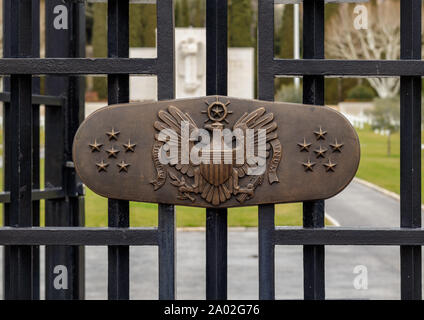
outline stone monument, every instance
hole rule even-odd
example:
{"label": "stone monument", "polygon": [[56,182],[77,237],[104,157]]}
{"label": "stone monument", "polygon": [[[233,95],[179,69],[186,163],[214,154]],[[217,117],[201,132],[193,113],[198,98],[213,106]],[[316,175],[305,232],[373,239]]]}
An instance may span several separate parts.
{"label": "stone monument", "polygon": [[[175,28],[175,35],[176,84],[176,98],[184,98],[206,96],[206,30],[203,28]],[[229,48],[228,53],[228,96],[251,99],[254,98],[254,48]],[[131,101],[135,101],[156,100],[157,92],[157,81],[156,77],[148,76],[132,76],[130,80],[130,95]],[[130,58],[156,58],[156,48],[130,48]]]}

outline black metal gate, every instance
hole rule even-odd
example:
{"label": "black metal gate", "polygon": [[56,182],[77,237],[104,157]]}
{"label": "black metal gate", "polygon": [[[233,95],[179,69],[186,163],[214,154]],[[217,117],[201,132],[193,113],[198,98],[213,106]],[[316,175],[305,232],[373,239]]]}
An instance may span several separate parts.
{"label": "black metal gate", "polygon": [[[0,229],[0,244],[4,246],[4,295],[6,299],[38,299],[40,290],[39,275],[39,245],[46,245],[46,299],[84,299],[84,246],[108,245],[108,299],[129,299],[129,246],[151,245],[159,247],[159,299],[175,299],[175,206],[159,205],[159,228],[129,228],[129,202],[109,199],[109,228],[84,228],[84,190],[74,171],[71,154],[72,139],[84,114],[84,75],[108,74],[108,104],[129,102],[129,74],[158,75],[158,99],[174,99],[174,13],[172,0],[157,0],[157,59],[129,59],[129,0],[108,0],[108,59],[84,59],[85,5],[81,0],[65,1],[69,14],[69,30],[46,29],[46,58],[39,60],[39,0],[3,0],[4,59],[0,59],[0,74],[7,76],[0,98],[4,103],[4,145],[5,191],[0,194],[0,200],[4,205],[4,227]],[[303,76],[304,103],[324,105],[324,76],[401,76],[401,227],[394,229],[362,229],[324,228],[324,201],[303,203],[303,228],[283,228],[274,226],[274,205],[262,205],[259,209],[259,299],[275,299],[274,252],[275,245],[304,245],[304,299],[325,299],[325,245],[400,245],[401,263],[401,298],[406,299],[421,299],[421,246],[424,242],[424,235],[421,224],[421,77],[424,73],[424,65],[421,60],[421,0],[401,0],[401,61],[347,61],[324,59],[324,0],[304,0],[304,23],[303,28],[304,60],[284,60],[274,58],[274,0],[258,0],[258,79],[260,99],[274,100],[274,77],[279,76]],[[227,0],[207,0],[207,94],[227,95],[227,41]],[[206,214],[206,298],[211,299],[227,299],[227,211],[210,209]],[[39,104],[45,104],[45,188],[40,191],[39,156]],[[55,290],[52,285],[55,265],[65,265],[70,271],[69,290]],[[46,0],[46,25],[53,24],[53,7],[65,3],[61,0]],[[46,227],[39,228],[40,199],[46,199],[45,214]],[[40,95],[40,82],[36,75],[46,75],[46,94]]]}

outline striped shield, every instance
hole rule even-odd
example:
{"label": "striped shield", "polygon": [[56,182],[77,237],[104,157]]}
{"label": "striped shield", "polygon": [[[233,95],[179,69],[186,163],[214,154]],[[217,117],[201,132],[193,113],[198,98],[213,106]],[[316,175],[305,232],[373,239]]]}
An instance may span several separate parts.
{"label": "striped shield", "polygon": [[[232,174],[233,165],[232,163],[228,164],[224,163],[224,150],[221,153],[221,161],[218,163],[212,163],[208,164],[202,163],[200,165],[200,172],[203,178],[209,183],[214,186],[218,186],[222,184],[227,181]],[[212,162],[212,154],[210,158]],[[232,155],[232,151],[230,151]]]}

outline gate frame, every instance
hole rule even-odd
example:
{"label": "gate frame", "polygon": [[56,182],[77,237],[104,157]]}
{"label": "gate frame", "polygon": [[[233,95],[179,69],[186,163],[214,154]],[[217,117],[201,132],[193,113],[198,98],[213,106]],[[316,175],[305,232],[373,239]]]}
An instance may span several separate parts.
{"label": "gate frame", "polygon": [[[108,205],[109,228],[83,228],[83,193],[70,159],[69,144],[82,117],[83,109],[81,75],[108,74],[108,103],[129,102],[129,74],[156,75],[158,80],[158,100],[173,99],[175,88],[173,0],[160,0],[157,4],[157,59],[128,59],[128,0],[108,0],[108,58],[84,59],[82,47],[84,16],[84,4],[76,0],[68,4],[71,13],[69,39],[71,45],[68,52],[61,51],[39,60],[39,41],[37,0],[4,0],[4,24],[5,58],[0,59],[0,74],[11,77],[5,80],[5,92],[0,94],[0,100],[5,102],[4,124],[5,136],[5,191],[0,193],[0,202],[5,204],[5,227],[0,228],[0,244],[5,246],[5,299],[39,299],[38,245],[53,246],[47,252],[47,271],[57,263],[69,264],[73,269],[70,294],[63,295],[48,289],[50,284],[46,283],[47,299],[69,299],[84,298],[81,245],[108,246],[108,299],[129,299],[129,246],[151,245],[159,247],[159,299],[175,299],[175,206],[159,205],[159,223],[157,228],[129,228],[129,202],[110,199]],[[421,247],[424,243],[424,231],[421,227],[421,78],[424,74],[424,64],[421,58],[421,0],[401,0],[401,59],[393,61],[371,60],[324,60],[324,0],[304,0],[304,56],[302,60],[279,59],[274,58],[274,0],[258,0],[258,86],[260,100],[274,100],[274,77],[279,76],[303,76],[303,102],[318,105],[324,104],[324,76],[401,76],[401,228],[324,228],[324,201],[304,202],[303,207],[303,227],[275,227],[275,205],[261,205],[258,210],[259,264],[259,299],[275,299],[275,263],[274,250],[276,245],[303,245],[304,299],[325,299],[325,245],[387,245],[400,246],[401,264],[401,299],[421,299]],[[206,216],[206,298],[211,299],[227,299],[227,210],[208,209]],[[221,40],[227,36],[227,0],[207,0],[207,94],[227,95],[227,43]],[[60,175],[60,179],[51,181],[44,190],[39,190],[39,153],[32,150],[39,150],[39,104],[47,104],[49,117],[65,124],[62,134],[53,143],[64,142],[60,152],[46,145],[46,167]],[[50,95],[39,95],[38,78],[31,79],[31,75],[69,76],[70,90],[64,92],[64,87]],[[39,202],[44,198],[49,205],[46,227],[39,227]],[[63,4],[61,0],[46,0],[46,8],[55,3]]]}

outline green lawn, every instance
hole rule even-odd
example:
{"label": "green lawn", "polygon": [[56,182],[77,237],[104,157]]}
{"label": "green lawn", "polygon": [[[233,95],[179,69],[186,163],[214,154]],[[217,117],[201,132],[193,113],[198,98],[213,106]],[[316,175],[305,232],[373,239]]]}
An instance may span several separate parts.
{"label": "green lawn", "polygon": [[361,159],[357,177],[368,181],[389,190],[399,194],[400,192],[400,135],[399,133],[392,135],[391,142],[391,155],[387,156],[387,138],[388,137],[373,133],[369,128],[365,128],[362,130],[357,130],[359,136],[361,147]]}
{"label": "green lawn", "polygon": [[[92,227],[107,226],[107,199],[101,197],[95,194],[90,190],[86,188],[86,225]],[[156,204],[141,203],[131,202],[130,209],[130,218],[131,226],[157,226],[158,217]],[[229,208],[228,221],[229,226],[233,226],[253,227],[258,225],[258,220],[257,207]],[[298,203],[294,204],[276,205],[276,224],[281,225],[292,226],[301,225],[302,221],[302,204]],[[194,227],[205,226],[205,209],[189,207],[177,206],[177,227]]]}

